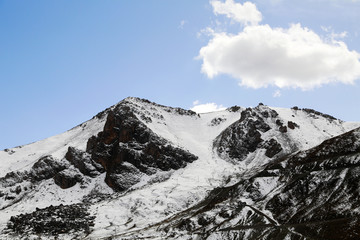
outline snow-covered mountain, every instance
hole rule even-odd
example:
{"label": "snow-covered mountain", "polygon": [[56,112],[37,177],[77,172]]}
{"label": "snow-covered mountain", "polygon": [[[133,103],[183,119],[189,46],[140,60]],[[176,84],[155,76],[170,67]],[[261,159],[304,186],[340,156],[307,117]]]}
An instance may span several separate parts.
{"label": "snow-covered mountain", "polygon": [[28,145],[0,151],[0,239],[225,239],[360,239],[360,211],[360,123],[344,122],[311,109],[293,109],[273,108],[260,104],[254,108],[231,107],[223,111],[201,114],[188,110],[163,106],[140,98],[128,98],[98,114],[90,120],[62,134]]}

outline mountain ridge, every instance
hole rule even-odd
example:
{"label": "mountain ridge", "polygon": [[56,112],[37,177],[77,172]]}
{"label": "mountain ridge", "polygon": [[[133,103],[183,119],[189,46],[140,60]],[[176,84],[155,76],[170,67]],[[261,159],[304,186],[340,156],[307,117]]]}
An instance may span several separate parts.
{"label": "mountain ridge", "polygon": [[[50,206],[69,206],[73,204],[83,204],[94,219],[79,225],[78,233],[60,233],[56,230],[57,237],[67,239],[72,237],[94,239],[113,236],[121,239],[145,237],[186,239],[194,234],[202,238],[215,239],[219,236],[223,239],[237,238],[231,229],[239,227],[232,225],[216,225],[217,218],[208,218],[207,213],[216,214],[224,221],[231,211],[217,212],[218,207],[241,209],[250,209],[259,215],[252,220],[243,215],[242,220],[255,224],[274,225],[278,220],[267,214],[270,210],[275,214],[277,210],[261,203],[261,196],[276,195],[277,188],[287,187],[279,183],[276,177],[279,171],[286,178],[293,179],[288,173],[268,168],[283,159],[284,164],[297,154],[311,155],[308,149],[323,148],[322,142],[334,139],[356,143],[359,136],[346,140],[352,129],[360,126],[360,123],[348,123],[314,110],[294,108],[290,109],[268,107],[262,104],[254,108],[232,107],[222,111],[203,114],[198,114],[190,110],[169,107],[138,98],[128,97],[94,116],[94,117],[62,134],[31,144],[0,152],[0,208],[5,217],[0,223],[2,237],[22,238],[26,234],[48,234],[50,230],[37,232],[32,222]],[[205,215],[193,215],[196,221],[181,214],[202,205],[204,201],[210,201]],[[249,235],[251,239],[256,239],[258,232],[243,226],[237,236]],[[19,213],[30,219],[28,227],[20,227]],[[350,168],[357,167],[342,160],[348,156],[336,149],[344,164]],[[241,196],[240,206],[232,206],[233,196]],[[223,193],[230,191],[233,195],[224,195],[221,200],[213,196],[219,196],[219,191]],[[247,195],[242,193],[244,187],[252,189]],[[196,233],[193,227],[201,229],[206,235]],[[276,231],[269,231],[269,236],[277,235]],[[55,207],[60,214],[64,207]],[[269,197],[265,197],[266,201],[276,201]],[[76,205],[73,211],[82,211]],[[273,176],[271,180],[260,176]],[[159,226],[158,230],[148,226]],[[173,222],[169,226],[164,221]],[[298,239],[290,234],[290,239]],[[216,231],[209,230],[212,225]],[[354,155],[360,150],[355,148]],[[251,184],[247,179],[253,179]]]}

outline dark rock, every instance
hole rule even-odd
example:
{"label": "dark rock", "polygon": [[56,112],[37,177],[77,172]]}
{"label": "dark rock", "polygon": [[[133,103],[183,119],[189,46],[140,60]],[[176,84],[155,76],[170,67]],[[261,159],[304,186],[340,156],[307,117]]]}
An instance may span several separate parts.
{"label": "dark rock", "polygon": [[16,199],[16,197],[11,195],[6,195],[5,198],[5,200],[12,200]]}
{"label": "dark rock", "polygon": [[360,146],[358,138],[358,132],[360,132],[360,128],[358,128],[330,139],[326,140],[319,145],[313,148],[306,151],[305,157],[300,157],[299,158],[300,154],[296,155],[288,160],[289,164],[293,165],[310,163],[316,161],[322,161],[326,159],[336,158],[338,161],[341,160],[340,156],[346,156],[355,154],[360,153]]}
{"label": "dark rock", "polygon": [[271,129],[269,125],[265,122],[261,116],[263,112],[268,112],[269,116],[274,116],[278,113],[271,113],[274,110],[261,108],[262,109],[254,109],[248,108],[244,111],[241,112],[241,116],[240,120],[234,123],[229,127],[222,132],[215,140],[214,145],[217,149],[220,154],[227,154],[230,158],[241,161],[245,159],[250,152],[254,152],[262,141],[260,132],[266,132]]}
{"label": "dark rock", "polygon": [[264,118],[268,118],[269,116],[269,112],[265,111],[263,112],[261,112],[261,114]]}
{"label": "dark rock", "polygon": [[4,177],[0,178],[0,184],[4,187],[11,187],[17,184],[22,182],[29,177],[27,172],[23,172],[15,171],[16,172],[11,172],[7,173]]}
{"label": "dark rock", "polygon": [[192,231],[194,229],[194,225],[192,221],[189,219],[185,219],[181,220],[178,226],[179,229],[181,230]]}
{"label": "dark rock", "polygon": [[87,211],[86,206],[79,204],[74,204],[72,205],[67,205],[51,206],[42,209],[36,208],[36,211],[26,214],[21,214],[16,216],[12,216],[7,224],[7,228],[18,234],[24,235],[37,234],[49,234],[55,236],[61,234],[73,232],[77,232],[78,233],[83,232],[88,235],[92,226],[94,226],[94,221],[95,217],[91,216]]}
{"label": "dark rock", "polygon": [[97,140],[96,136],[93,136],[89,138],[87,142],[86,152],[91,153],[92,153],[92,151],[96,146]]}
{"label": "dark rock", "polygon": [[203,215],[199,217],[198,220],[198,224],[201,226],[206,226],[210,224],[210,223],[214,220],[204,215]]}
{"label": "dark rock", "polygon": [[279,131],[282,133],[286,133],[287,131],[287,127],[285,126],[281,126],[280,128],[279,126]]}
{"label": "dark rock", "polygon": [[220,124],[225,121],[227,120],[223,118],[215,118],[211,120],[210,126],[216,126]]}
{"label": "dark rock", "polygon": [[175,108],[175,112],[179,114],[180,115],[184,115],[193,116],[197,115],[196,112],[195,112],[191,110],[187,110],[180,108]]}
{"label": "dark rock", "polygon": [[69,166],[68,165],[62,162],[54,160],[53,157],[49,156],[45,156],[45,157],[40,158],[32,167],[30,174],[31,179],[35,182],[36,181],[41,181],[41,180],[53,178],[57,173],[67,168]]}
{"label": "dark rock", "polygon": [[21,187],[22,186],[17,186],[15,190],[16,195],[17,194],[20,194],[22,190]]}
{"label": "dark rock", "polygon": [[144,114],[141,114],[140,118],[147,123],[151,123],[152,121],[152,119]]}
{"label": "dark rock", "polygon": [[[293,240],[306,239],[325,239],[329,240],[344,239],[360,239],[360,214],[353,209],[360,209],[360,152],[360,128],[334,138],[325,141],[317,147],[290,155],[286,155],[272,161],[260,173],[251,168],[245,176],[233,185],[215,188],[200,202],[180,214],[175,218],[178,225],[171,223],[167,228],[173,226],[194,235],[200,239],[289,239]],[[277,142],[273,139],[260,144],[261,148],[267,146],[276,150]],[[245,203],[237,205],[243,198],[252,199],[253,203]]]}
{"label": "dark rock", "polygon": [[276,120],[276,125],[281,126],[283,126],[283,122],[279,119]]}
{"label": "dark rock", "polygon": [[336,118],[330,115],[326,114],[324,114],[313,109],[303,108],[304,109],[300,109],[303,111],[309,114],[311,114],[309,115],[313,117],[320,116],[321,116],[328,119],[330,121],[337,120]]}
{"label": "dark rock", "polygon": [[117,191],[124,191],[128,189],[132,186],[139,182],[141,178],[144,174],[137,168],[131,164],[120,164],[120,163],[116,166],[114,166],[114,169],[106,174],[105,182],[109,185],[108,186]]}
{"label": "dark rock", "polygon": [[68,169],[67,169],[57,173],[54,177],[54,182],[63,189],[66,189],[72,187],[77,183],[83,182],[82,181],[83,179],[81,175],[74,170]]}
{"label": "dark rock", "polygon": [[3,151],[9,153],[7,154],[11,155],[15,153],[15,151],[11,149],[4,149]]}
{"label": "dark rock", "polygon": [[277,154],[282,151],[282,147],[280,143],[279,143],[274,139],[267,140],[262,146],[262,147],[266,149],[265,155],[270,158],[271,158]]}
{"label": "dark rock", "polygon": [[[166,140],[161,138],[155,134],[137,118],[129,104],[122,103],[117,105],[114,109],[108,112],[108,116],[103,131],[99,133],[97,137],[90,138],[87,145],[87,151],[90,155],[84,158],[82,154],[82,163],[85,158],[87,162],[91,162],[90,159],[102,165],[106,172],[106,183],[115,190],[120,191],[124,191],[139,181],[143,174],[151,175],[158,170],[167,171],[173,169],[178,169],[186,166],[187,163],[192,162],[198,158],[187,151],[171,146]],[[169,111],[174,111],[178,114],[193,115],[193,113],[182,109],[172,109],[168,108]]]}
{"label": "dark rock", "polygon": [[229,112],[236,112],[240,110],[241,108],[241,107],[234,105],[236,106],[233,106],[227,109]]}
{"label": "dark rock", "polygon": [[[87,153],[72,147],[69,147],[65,157],[70,163],[76,167],[79,171],[85,175],[92,177],[96,177],[97,176],[105,171],[101,164],[95,162],[91,159],[91,155]],[[88,140],[91,141],[93,140]]]}
{"label": "dark rock", "polygon": [[295,129],[295,127],[299,128],[299,124],[298,126],[295,122],[289,121],[288,120],[288,124],[287,124],[290,129]]}
{"label": "dark rock", "polygon": [[354,179],[360,179],[360,149],[358,135],[359,129],[357,129],[325,141],[317,147],[299,153],[286,159],[282,164],[281,177],[283,183],[286,183],[282,191],[274,196],[266,205],[266,209],[272,212],[273,217],[282,224],[301,224],[294,229],[306,236],[322,239],[356,239],[360,237],[360,231],[358,231],[356,226],[360,223],[360,215],[353,212],[353,206],[359,206],[358,201],[360,197],[360,182]]}

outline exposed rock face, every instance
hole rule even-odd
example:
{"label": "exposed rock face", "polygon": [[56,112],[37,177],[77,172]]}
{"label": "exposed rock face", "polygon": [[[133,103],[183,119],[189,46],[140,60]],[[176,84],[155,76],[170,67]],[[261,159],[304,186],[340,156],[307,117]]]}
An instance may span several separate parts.
{"label": "exposed rock face", "polygon": [[281,152],[282,150],[281,144],[279,144],[276,140],[272,138],[264,143],[262,147],[266,149],[265,155],[270,158],[274,157],[277,153]]}
{"label": "exposed rock face", "polygon": [[360,208],[358,200],[360,197],[360,182],[356,180],[360,178],[360,129],[358,129],[325,141],[318,146],[307,151],[299,153],[282,162],[282,166],[273,166],[272,169],[279,169],[279,175],[286,182],[281,192],[277,194],[267,203],[266,208],[271,211],[274,218],[281,224],[294,225],[296,230],[310,238],[331,239],[356,239],[360,238],[360,215],[356,209]]}
{"label": "exposed rock face", "polygon": [[222,155],[238,161],[244,160],[249,153],[253,152],[260,147],[265,147],[268,151],[266,156],[273,156],[280,151],[277,150],[282,148],[277,145],[277,149],[270,150],[270,145],[273,145],[275,140],[262,144],[263,140],[260,135],[270,130],[271,128],[264,119],[270,118],[274,118],[278,115],[275,111],[268,108],[260,104],[260,106],[254,109],[248,108],[241,112],[240,120],[236,122],[226,129],[215,141],[214,145],[218,152]]}
{"label": "exposed rock face", "polygon": [[286,133],[287,131],[287,127],[285,126],[281,126],[280,128],[279,126],[279,131],[283,133]]}
{"label": "exposed rock face", "polygon": [[72,187],[77,183],[78,183],[82,182],[83,178],[81,174],[75,170],[73,169],[67,169],[57,173],[54,177],[54,182],[59,186],[64,189],[66,189]]}
{"label": "exposed rock face", "polygon": [[[106,172],[105,182],[116,191],[124,191],[140,181],[140,178],[145,175],[151,175],[159,171],[163,171],[176,170],[184,167],[198,158],[189,152],[171,145],[164,139],[159,137],[140,121],[135,114],[135,110],[126,100],[117,104],[114,108],[110,108],[98,114],[96,117],[103,117],[107,114],[107,119],[103,131],[96,136],[93,136],[88,139],[86,152],[80,150],[70,146],[64,157],[68,161],[59,161],[50,156],[46,156],[39,159],[33,166],[29,172],[12,172],[0,179],[0,183],[4,187],[12,187],[24,181],[29,181],[36,183],[42,180],[53,178],[55,183],[59,186],[64,189],[72,187],[77,183],[83,183],[85,175],[94,178],[102,173]],[[195,116],[195,112],[178,108],[172,108],[164,107],[167,111],[182,115]],[[16,193],[15,190],[10,193],[9,189],[9,194],[0,193],[9,200],[17,198],[12,193]],[[141,112],[141,118],[145,121],[150,121],[152,120]],[[145,100],[140,100],[152,104],[156,104]],[[163,116],[154,116],[160,119]]]}
{"label": "exposed rock face", "polygon": [[228,111],[232,112],[236,112],[242,109],[241,108],[241,107],[234,105],[236,106],[233,106],[227,109]]}
{"label": "exposed rock face", "polygon": [[223,118],[215,118],[211,120],[210,126],[216,126],[220,124],[225,121],[227,120]]}
{"label": "exposed rock face", "polygon": [[[106,183],[114,189],[118,191],[122,191],[137,183],[144,174],[150,175],[159,170],[165,171],[174,170],[185,167],[187,163],[192,162],[198,158],[187,151],[171,146],[166,140],[161,138],[156,135],[140,121],[138,119],[130,107],[125,104],[118,104],[114,110],[109,112],[106,123],[104,127],[104,131],[100,132],[97,137],[90,138],[87,145],[87,151],[95,162],[100,163],[106,172]],[[184,111],[176,110],[180,114],[185,114]]]}
{"label": "exposed rock face", "polygon": [[59,172],[67,168],[68,166],[67,164],[55,160],[50,156],[46,156],[42,158],[41,158],[34,164],[30,173],[30,176],[33,181],[40,181],[44,179],[49,179],[53,177]]}
{"label": "exposed rock face", "polygon": [[317,115],[318,116],[321,116],[326,118],[330,120],[337,120],[336,118],[330,115],[326,114],[324,114],[313,109],[303,108],[302,111],[304,111],[310,114],[310,116],[314,117],[315,119]]}
{"label": "exposed rock face", "polygon": [[299,128],[299,125],[294,122],[290,121],[289,120],[287,125],[289,126],[287,127],[293,130],[296,128]]}
{"label": "exposed rock face", "polygon": [[4,178],[0,178],[0,184],[5,187],[13,186],[24,181],[30,181],[34,183],[42,180],[49,179],[55,176],[55,174],[67,168],[68,166],[66,163],[59,161],[54,160],[52,156],[45,156],[40,158],[37,162],[35,162],[30,171],[25,171],[21,172],[19,171],[7,173]]}
{"label": "exposed rock face", "polygon": [[317,111],[313,109],[305,108],[302,109],[296,106],[295,106],[290,109],[292,109],[296,111],[303,111],[309,114],[309,116],[313,117],[314,118],[318,118],[318,116],[320,116],[328,119],[329,121],[338,120],[338,119],[328,114],[325,114]]}
{"label": "exposed rock face", "polygon": [[[172,216],[173,221],[169,223],[164,222],[164,227],[169,233],[173,229],[182,229],[198,236],[202,239],[289,239],[293,240],[302,239],[327,239],[331,240],[342,239],[360,239],[360,202],[360,181],[360,128],[334,138],[325,141],[317,147],[290,156],[284,157],[268,164],[266,168],[260,172],[247,173],[239,182],[231,186],[217,188],[210,192],[207,198],[190,209],[185,213],[180,213],[179,218]],[[243,202],[240,199],[251,199],[251,204]]]}
{"label": "exposed rock face", "polygon": [[98,163],[92,160],[91,155],[87,153],[72,147],[69,147],[68,151],[65,156],[66,159],[78,169],[83,174],[91,177],[95,177],[99,175],[101,173],[105,171],[103,167]]}
{"label": "exposed rock face", "polygon": [[87,211],[86,206],[79,204],[74,204],[72,205],[66,205],[52,206],[34,211],[34,212],[26,214],[21,214],[17,216],[12,216],[8,224],[8,228],[14,231],[15,233],[23,235],[26,234],[49,234],[55,236],[59,234],[67,233],[71,231],[76,231],[79,236],[82,233],[89,233],[91,228],[94,224],[95,217],[90,215]]}
{"label": "exposed rock face", "polygon": [[[60,161],[56,161],[53,157],[49,156],[44,156],[34,163],[30,170],[31,171],[19,171],[11,172],[7,173],[4,177],[0,178],[0,186],[3,190],[0,190],[0,207],[6,206],[14,202],[18,201],[29,191],[37,184],[43,180],[51,179],[58,173],[68,168],[70,166],[66,162]],[[1,201],[1,197],[5,201]]]}
{"label": "exposed rock face", "polygon": [[[5,211],[0,227],[8,224],[8,229],[0,229],[0,239],[24,238],[61,239],[105,238],[128,239],[150,238],[173,239],[263,239],[267,240],[360,239],[360,128],[340,135],[353,124],[345,124],[329,116],[310,109],[272,109],[263,104],[247,109],[235,106],[219,113],[199,115],[191,111],[158,105],[142,99],[129,98],[98,114],[93,120],[80,125],[64,134],[66,141],[54,144],[50,138],[51,148],[42,153],[30,154],[32,146],[43,151],[41,144],[0,151],[0,158],[13,160],[16,171],[10,172],[0,179],[0,211]],[[194,154],[178,147],[162,136],[199,154],[198,162],[174,174],[175,170],[183,168],[198,158]],[[61,202],[72,203],[82,201],[82,205],[62,205],[33,210],[37,204],[47,206]],[[95,219],[86,212],[87,208],[99,216],[94,227]],[[27,157],[31,158],[32,166],[19,164],[26,162]],[[321,144],[319,139],[328,139]]]}

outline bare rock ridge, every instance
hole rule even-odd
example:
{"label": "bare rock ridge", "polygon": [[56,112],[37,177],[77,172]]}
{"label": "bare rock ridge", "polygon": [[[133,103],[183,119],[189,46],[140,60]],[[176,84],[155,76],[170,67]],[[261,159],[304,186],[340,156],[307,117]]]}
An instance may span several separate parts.
{"label": "bare rock ridge", "polygon": [[187,163],[192,162],[198,158],[190,153],[182,149],[170,145],[165,139],[161,138],[155,134],[141,122],[137,118],[130,108],[125,104],[119,103],[114,110],[109,111],[105,125],[104,130],[97,135],[89,139],[86,151],[91,155],[91,159],[100,164],[106,170],[106,183],[115,190],[122,191],[126,189],[140,181],[141,176],[145,174],[150,175],[156,173],[159,169],[162,171],[176,170],[185,167]]}
{"label": "bare rock ridge", "polygon": [[[178,214],[182,216],[170,222],[164,221],[163,229],[170,233],[175,231],[174,229],[185,232],[190,232],[201,239],[335,239],[359,239],[360,233],[360,215],[357,210],[360,206],[360,184],[358,180],[360,176],[360,128],[325,141],[317,147],[282,158],[268,164],[264,170],[258,172],[254,171],[235,184],[228,186],[214,189],[203,201],[183,213]],[[269,190],[261,187],[261,183],[268,183]]]}
{"label": "bare rock ridge", "polygon": [[234,123],[221,134],[217,139],[215,144],[219,153],[227,155],[229,158],[234,159],[240,161],[245,159],[249,152],[253,152],[260,147],[265,148],[267,151],[266,156],[272,157],[282,150],[281,145],[277,143],[275,139],[271,139],[265,142],[261,137],[261,132],[268,132],[271,128],[264,120],[264,118],[275,118],[278,114],[273,110],[268,109],[261,111],[259,107],[256,109],[247,108],[245,111],[241,112],[241,116],[239,120]]}
{"label": "bare rock ridge", "polygon": [[346,123],[331,116],[311,109],[294,107],[290,109],[272,108],[261,103],[253,108],[231,107],[223,111],[201,114],[188,110],[164,106],[142,99],[130,97],[103,111],[91,119],[61,135],[28,145],[0,151],[0,171],[0,239],[243,239],[285,240],[335,239],[360,239],[360,123]]}
{"label": "bare rock ridge", "polygon": [[[134,113],[135,109],[130,106],[129,101],[125,100],[99,114],[95,117],[107,116],[104,129],[96,135],[88,139],[87,143],[86,152],[70,146],[64,157],[67,161],[55,161],[50,155],[39,159],[32,167],[30,172],[11,172],[0,180],[8,185],[12,185],[23,181],[29,179],[33,182],[45,179],[54,178],[55,183],[64,189],[72,187],[77,183],[82,183],[85,175],[93,178],[106,171],[105,182],[112,188],[117,191],[123,191],[140,181],[141,177],[145,175],[151,175],[159,171],[177,170],[196,160],[196,156],[187,151],[171,145],[168,141],[158,136],[139,120]],[[177,108],[173,110],[181,114],[196,114],[193,112]],[[146,100],[140,100],[152,104],[152,103]]]}
{"label": "bare rock ridge", "polygon": [[256,108],[247,108],[241,112],[240,119],[223,131],[214,141],[214,146],[221,157],[238,161],[242,161],[248,157],[249,153],[252,153],[260,149],[264,149],[266,157],[270,158],[277,157],[288,154],[297,149],[295,145],[289,149],[285,144],[289,142],[289,138],[287,132],[295,129],[300,127],[297,123],[290,121],[287,122],[287,126],[286,127],[276,111],[260,103]]}

